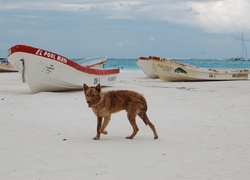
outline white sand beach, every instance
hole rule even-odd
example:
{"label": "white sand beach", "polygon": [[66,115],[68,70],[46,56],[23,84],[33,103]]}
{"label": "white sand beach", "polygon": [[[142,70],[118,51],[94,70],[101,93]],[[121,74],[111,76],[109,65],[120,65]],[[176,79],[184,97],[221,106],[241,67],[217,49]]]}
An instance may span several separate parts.
{"label": "white sand beach", "polygon": [[137,123],[140,130],[133,140],[124,139],[133,131],[127,119],[125,111],[114,114],[107,129],[108,135],[102,135],[99,141],[92,140],[96,133],[96,118],[86,102],[82,91],[62,92],[52,92],[32,93],[26,83],[22,83],[20,73],[0,73],[0,107],[1,111],[0,130],[0,179],[5,180],[86,180],[104,179],[125,180],[162,180],[177,179],[212,180],[217,179],[224,180],[250,180],[250,81],[190,82],[164,82],[158,79],[149,79],[141,72],[128,72],[122,71],[118,78],[117,83],[109,87],[104,88],[103,91],[109,90],[126,89],[140,92],[146,97],[148,104],[148,116],[158,131],[159,139],[154,141],[152,131],[138,118]]}

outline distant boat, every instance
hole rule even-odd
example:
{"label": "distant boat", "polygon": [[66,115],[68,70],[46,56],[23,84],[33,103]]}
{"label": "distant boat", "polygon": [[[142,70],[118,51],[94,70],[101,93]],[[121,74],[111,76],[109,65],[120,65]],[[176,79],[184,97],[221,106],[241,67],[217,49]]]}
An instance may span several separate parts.
{"label": "distant boat", "polygon": [[0,58],[0,72],[17,72],[17,69],[13,68],[15,67],[13,66],[4,58]]}
{"label": "distant boat", "polygon": [[94,57],[81,59],[77,59],[77,61],[76,62],[81,65],[84,66],[90,67],[93,68],[99,68],[104,65],[107,61],[107,56],[98,56]]}
{"label": "distant boat", "polygon": [[154,67],[158,73],[160,79],[166,81],[222,81],[243,80],[248,80],[248,76],[250,72],[249,70],[226,70],[212,69],[202,68],[178,62],[174,60],[171,60],[163,58],[151,58],[148,60],[154,63]]}
{"label": "distant boat", "polygon": [[149,78],[159,78],[159,76],[157,72],[153,66],[154,65],[152,61],[149,61],[150,58],[152,58],[152,56],[148,56],[150,57],[139,57],[137,61],[137,65],[142,69],[145,75]]}
{"label": "distant boat", "polygon": [[65,57],[50,51],[44,50],[42,49],[24,45],[15,45],[9,49],[8,60],[22,75],[23,82],[27,82],[32,92],[53,91],[61,91],[81,89],[84,82],[90,86],[95,86],[100,83],[103,86],[108,86],[116,82],[117,76],[120,70],[118,69],[96,69],[81,65]]}
{"label": "distant boat", "polygon": [[239,56],[234,58],[230,58],[230,60],[237,61],[241,61],[250,60],[248,57],[247,51],[246,47],[243,32],[242,35],[242,56]]}

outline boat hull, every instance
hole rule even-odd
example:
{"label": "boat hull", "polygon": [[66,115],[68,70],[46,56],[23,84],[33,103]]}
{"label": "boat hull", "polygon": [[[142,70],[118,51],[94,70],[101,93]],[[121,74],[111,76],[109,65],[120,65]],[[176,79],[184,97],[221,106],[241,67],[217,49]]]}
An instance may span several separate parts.
{"label": "boat hull", "polygon": [[82,89],[83,83],[88,84],[90,86],[95,86],[100,83],[103,86],[107,86],[115,83],[119,69],[104,70],[98,69],[94,69],[82,66],[74,62],[67,58],[51,52],[44,50],[28,46],[22,45],[17,45],[12,47],[9,51],[8,60],[22,75],[23,81],[28,83],[31,91],[35,92],[50,91],[62,91]]}
{"label": "boat hull", "polygon": [[158,78],[159,78],[159,77],[158,73],[154,67],[154,63],[151,61],[149,61],[149,58],[145,57],[140,57],[137,61],[137,65],[142,69],[145,75],[149,78],[154,78],[152,79]]}
{"label": "boat hull", "polygon": [[152,59],[150,61],[155,64],[154,65],[158,73],[161,80],[168,81],[222,81],[243,80],[248,80],[249,70],[225,70],[209,69],[192,66],[172,60],[162,58],[162,59],[158,60]]}
{"label": "boat hull", "polygon": [[[11,65],[11,64],[2,58],[0,60],[0,72],[17,72],[17,68],[16,70],[15,67]],[[3,59],[3,61],[1,60]]]}
{"label": "boat hull", "polygon": [[0,63],[0,72],[17,72],[17,71],[13,66],[8,64],[4,64]]}

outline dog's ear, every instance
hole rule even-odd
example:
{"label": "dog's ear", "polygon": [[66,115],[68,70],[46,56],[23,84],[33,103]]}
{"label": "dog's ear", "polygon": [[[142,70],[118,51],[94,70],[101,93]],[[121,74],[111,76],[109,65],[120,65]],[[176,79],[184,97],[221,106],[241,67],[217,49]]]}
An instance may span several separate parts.
{"label": "dog's ear", "polygon": [[94,88],[100,93],[101,91],[101,85],[99,84]]}
{"label": "dog's ear", "polygon": [[83,87],[84,92],[89,88],[84,82]]}

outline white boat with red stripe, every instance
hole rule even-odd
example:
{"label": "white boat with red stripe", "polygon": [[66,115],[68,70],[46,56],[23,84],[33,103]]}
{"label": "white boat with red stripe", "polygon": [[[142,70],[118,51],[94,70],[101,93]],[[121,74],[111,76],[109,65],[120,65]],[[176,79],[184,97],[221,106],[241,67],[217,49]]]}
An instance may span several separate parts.
{"label": "white boat with red stripe", "polygon": [[25,45],[15,45],[9,49],[8,56],[8,60],[22,75],[23,82],[27,82],[32,92],[55,91],[63,91],[81,89],[84,83],[90,86],[95,86],[100,83],[103,86],[108,86],[114,84],[121,69],[97,69],[84,66],[73,61],[65,57],[50,51]]}

